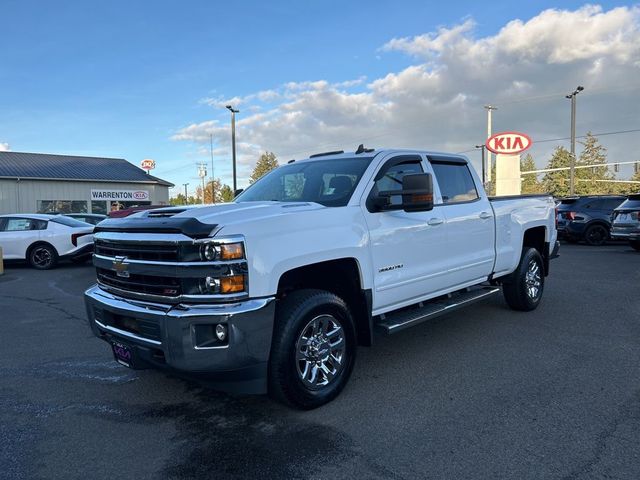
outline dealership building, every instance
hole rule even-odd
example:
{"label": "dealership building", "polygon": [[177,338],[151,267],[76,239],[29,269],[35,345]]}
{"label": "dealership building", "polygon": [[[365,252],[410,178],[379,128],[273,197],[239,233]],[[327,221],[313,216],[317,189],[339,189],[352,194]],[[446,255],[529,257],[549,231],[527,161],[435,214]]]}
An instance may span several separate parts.
{"label": "dealership building", "polygon": [[11,213],[94,213],[105,214],[112,210],[138,205],[160,205],[169,203],[169,189],[173,184],[150,175],[143,170],[123,159],[44,154],[13,152],[0,152],[0,214]]}

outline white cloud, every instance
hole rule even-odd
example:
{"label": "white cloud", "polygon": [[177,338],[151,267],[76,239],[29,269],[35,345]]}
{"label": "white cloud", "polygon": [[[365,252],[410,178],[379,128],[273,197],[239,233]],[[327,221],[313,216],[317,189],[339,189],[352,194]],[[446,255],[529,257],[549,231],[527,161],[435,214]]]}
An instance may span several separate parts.
{"label": "white cloud", "polygon": [[[321,80],[288,83],[276,89],[228,99],[207,99],[206,103],[218,107],[229,103],[246,106],[237,118],[238,152],[243,174],[247,175],[262,150],[274,151],[282,162],[322,150],[353,149],[360,143],[373,146],[413,147],[457,152],[470,149],[487,135],[483,104],[492,103],[500,108],[494,114],[494,130],[521,130],[531,134],[534,140],[533,153],[540,165],[545,163],[555,143],[534,144],[536,140],[568,136],[569,105],[564,95],[580,84],[586,89],[578,98],[578,134],[640,128],[640,106],[629,98],[638,94],[640,69],[640,7],[622,7],[604,11],[601,7],[588,5],[574,11],[549,9],[526,21],[518,19],[509,22],[494,35],[477,38],[474,20],[468,19],[456,25],[414,37],[392,39],[377,51],[384,57],[398,51],[417,59],[414,65],[366,83],[366,77],[334,83]],[[172,139],[207,144],[212,134],[222,157],[229,157],[229,123],[212,120],[185,126]],[[601,137],[612,159],[633,160],[637,158],[640,134]],[[250,109],[262,102],[260,110]],[[470,155],[476,160],[480,158],[475,152]]]}
{"label": "white cloud", "polygon": [[8,143],[4,143],[0,142],[0,151],[10,151],[10,145]]}

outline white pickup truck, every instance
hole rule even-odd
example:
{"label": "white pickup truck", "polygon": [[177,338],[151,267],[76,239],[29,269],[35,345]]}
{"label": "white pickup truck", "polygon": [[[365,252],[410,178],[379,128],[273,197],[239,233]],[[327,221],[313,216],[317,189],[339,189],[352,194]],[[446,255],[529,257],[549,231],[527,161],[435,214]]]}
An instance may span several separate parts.
{"label": "white pickup truck", "polygon": [[356,152],[320,154],[279,167],[250,186],[231,203],[189,209],[176,207],[142,212],[126,218],[106,220],[96,227],[94,260],[98,282],[85,293],[88,316],[94,333],[111,344],[116,361],[133,368],[162,367],[215,380],[222,389],[250,392],[268,392],[275,398],[300,408],[315,408],[335,398],[345,386],[353,368],[358,345],[371,346],[375,329],[390,334],[498,293],[501,289],[510,308],[523,311],[536,309],[542,297],[545,277],[558,248],[554,201],[548,196],[487,197],[479,178],[464,156],[411,150],[373,150],[360,147]]}

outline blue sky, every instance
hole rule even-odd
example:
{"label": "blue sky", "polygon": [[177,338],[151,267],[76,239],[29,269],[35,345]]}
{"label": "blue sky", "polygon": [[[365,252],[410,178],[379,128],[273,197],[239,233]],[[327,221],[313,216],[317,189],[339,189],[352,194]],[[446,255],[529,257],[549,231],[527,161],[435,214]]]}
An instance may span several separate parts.
{"label": "blue sky", "polygon": [[[4,0],[0,6],[2,37],[0,44],[0,140],[16,151],[98,155],[126,158],[136,164],[143,158],[154,158],[159,166],[154,173],[178,184],[195,176],[195,161],[210,160],[198,142],[178,141],[170,138],[187,125],[218,119],[220,127],[228,122],[228,111],[203,103],[201,99],[242,97],[263,90],[277,89],[286,83],[325,80],[331,84],[366,77],[367,83],[416,64],[415,56],[395,51],[381,51],[381,47],[394,38],[412,37],[474,19],[474,38],[494,35],[512,19],[528,20],[547,8],[578,9],[584,2],[485,2],[365,1],[259,2],[166,1],[42,2]],[[216,137],[217,160],[223,178],[228,172],[222,137]],[[617,4],[598,2],[606,12]]]}

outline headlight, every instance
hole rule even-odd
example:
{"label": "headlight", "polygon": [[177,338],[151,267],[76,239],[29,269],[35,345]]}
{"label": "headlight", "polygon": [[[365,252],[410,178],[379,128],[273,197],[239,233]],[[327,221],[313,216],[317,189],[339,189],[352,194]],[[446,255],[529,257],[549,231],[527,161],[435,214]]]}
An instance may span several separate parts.
{"label": "headlight", "polygon": [[220,256],[221,260],[229,260],[244,259],[244,247],[242,242],[238,242],[236,243],[222,244],[219,246],[220,252]]}
{"label": "headlight", "polygon": [[203,259],[204,260],[212,261],[216,260],[218,253],[215,244],[211,243],[207,243],[202,246],[202,247],[201,251]]}
{"label": "headlight", "polygon": [[205,261],[212,261],[219,260],[223,261],[236,260],[245,258],[245,255],[243,242],[227,243],[218,244],[214,242],[207,242],[202,245],[200,251],[201,259]]}
{"label": "headlight", "polygon": [[220,294],[237,293],[245,291],[245,279],[244,275],[235,275],[231,276],[225,277],[220,278]]}

